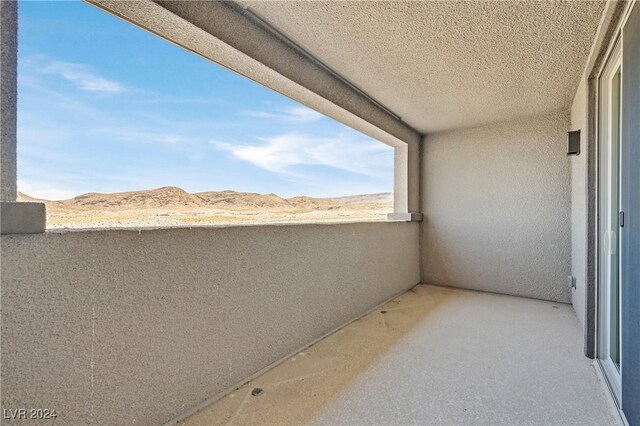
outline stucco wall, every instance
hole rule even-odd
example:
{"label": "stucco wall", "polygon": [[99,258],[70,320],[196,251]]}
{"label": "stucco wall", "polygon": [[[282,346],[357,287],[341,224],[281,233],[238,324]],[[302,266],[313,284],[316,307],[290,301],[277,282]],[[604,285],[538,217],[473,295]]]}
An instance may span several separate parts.
{"label": "stucco wall", "polygon": [[586,261],[587,237],[587,139],[588,132],[587,123],[587,94],[588,87],[586,78],[582,77],[571,110],[571,130],[581,130],[581,151],[580,155],[570,157],[571,179],[571,275],[576,278],[576,288],[571,291],[571,301],[580,323],[584,326],[585,316]]}
{"label": "stucco wall", "polygon": [[423,282],[524,296],[569,303],[571,298],[567,277],[570,273],[571,259],[570,170],[566,152],[566,133],[569,127],[568,113],[559,112],[548,115],[499,123],[476,128],[430,135],[423,141],[422,198],[424,221],[421,225],[421,269]]}
{"label": "stucco wall", "polygon": [[359,224],[269,226],[131,231],[102,231],[3,236],[1,241],[2,275],[2,408],[56,408],[58,415],[57,424],[158,424],[169,420],[361,314],[381,302],[419,282],[418,223],[363,223]]}
{"label": "stucco wall", "polygon": [[0,2],[0,116],[0,201],[15,201],[17,193],[16,182],[17,170],[16,143],[16,111],[15,107],[17,96],[17,33],[18,17],[17,13],[18,1],[4,1]]}

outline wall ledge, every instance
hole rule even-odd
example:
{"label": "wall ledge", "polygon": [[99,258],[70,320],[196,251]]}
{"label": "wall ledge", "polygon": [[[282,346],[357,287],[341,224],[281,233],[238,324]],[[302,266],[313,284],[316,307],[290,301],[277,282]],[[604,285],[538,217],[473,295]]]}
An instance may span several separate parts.
{"label": "wall ledge", "polygon": [[18,202],[2,201],[0,204],[0,232],[2,235],[11,234],[27,234],[44,233],[46,226],[46,208],[44,203],[30,202]]}
{"label": "wall ledge", "polygon": [[386,216],[388,221],[395,221],[416,222],[423,222],[423,213],[390,213]]}

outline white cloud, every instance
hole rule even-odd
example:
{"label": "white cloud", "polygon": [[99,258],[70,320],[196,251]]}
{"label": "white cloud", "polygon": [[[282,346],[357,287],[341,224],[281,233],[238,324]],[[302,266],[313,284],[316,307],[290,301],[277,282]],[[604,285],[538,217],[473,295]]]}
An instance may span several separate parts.
{"label": "white cloud", "polygon": [[363,175],[377,177],[383,175],[385,170],[393,167],[392,163],[391,148],[381,143],[374,141],[365,141],[344,135],[331,138],[318,137],[292,132],[277,137],[260,139],[264,143],[257,145],[237,145],[219,141],[210,141],[211,145],[220,150],[229,152],[238,159],[249,162],[268,171],[285,174],[296,175],[292,167],[300,165],[317,165],[331,167]]}
{"label": "white cloud", "polygon": [[293,122],[313,122],[324,118],[324,115],[318,112],[303,106],[294,107],[283,109],[277,109],[273,111],[258,111],[254,110],[246,111],[244,114],[252,117],[272,119]]}
{"label": "white cloud", "polygon": [[124,87],[119,83],[102,77],[94,73],[86,65],[52,60],[42,68],[42,72],[60,77],[70,82],[82,90],[94,92],[116,93],[124,91]]}

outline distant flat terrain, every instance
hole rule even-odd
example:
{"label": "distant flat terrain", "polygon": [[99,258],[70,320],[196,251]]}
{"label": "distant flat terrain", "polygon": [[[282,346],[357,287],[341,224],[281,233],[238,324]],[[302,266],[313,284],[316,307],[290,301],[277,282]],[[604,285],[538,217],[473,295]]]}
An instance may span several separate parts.
{"label": "distant flat terrain", "polygon": [[304,196],[282,198],[275,194],[263,194],[229,191],[190,193],[176,187],[164,187],[158,189],[113,193],[89,193],[65,200],[46,200],[34,198],[19,192],[18,201],[33,202],[44,202],[47,207],[47,227],[52,229],[77,228],[202,226],[257,223],[367,221],[384,220],[387,213],[392,211],[392,193],[365,194],[328,198],[316,198]]}

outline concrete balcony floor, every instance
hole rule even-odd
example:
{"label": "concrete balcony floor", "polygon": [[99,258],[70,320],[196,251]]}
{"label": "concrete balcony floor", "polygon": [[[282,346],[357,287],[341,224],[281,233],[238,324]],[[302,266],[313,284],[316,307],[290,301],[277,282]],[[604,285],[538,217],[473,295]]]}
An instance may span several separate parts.
{"label": "concrete balcony floor", "polygon": [[620,423],[590,360],[583,356],[580,328],[571,306],[530,299],[424,285],[419,285],[381,307],[295,355],[184,421],[187,425],[232,424],[424,424],[463,425],[476,424],[613,425]]}

